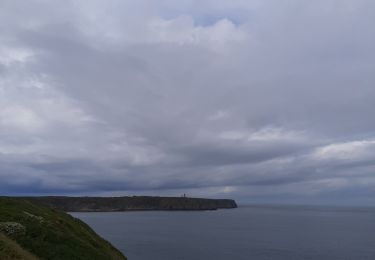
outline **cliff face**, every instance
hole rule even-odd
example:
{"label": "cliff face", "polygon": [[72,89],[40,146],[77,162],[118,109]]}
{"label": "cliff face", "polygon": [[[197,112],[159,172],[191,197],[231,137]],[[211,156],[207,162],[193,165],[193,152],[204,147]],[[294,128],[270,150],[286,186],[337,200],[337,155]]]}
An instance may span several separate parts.
{"label": "cliff face", "polygon": [[212,210],[228,208],[236,208],[237,206],[235,200],[225,199],[206,199],[196,198],[174,197],[161,197],[139,196],[134,196],[132,197],[28,197],[24,199],[67,212],[84,212],[107,211],[120,211],[143,210]]}
{"label": "cliff face", "polygon": [[109,243],[100,237],[87,225],[81,221],[65,213],[18,198],[12,198],[0,197],[0,259],[25,259],[29,260],[42,259],[85,259],[89,260],[94,259],[127,259]]}

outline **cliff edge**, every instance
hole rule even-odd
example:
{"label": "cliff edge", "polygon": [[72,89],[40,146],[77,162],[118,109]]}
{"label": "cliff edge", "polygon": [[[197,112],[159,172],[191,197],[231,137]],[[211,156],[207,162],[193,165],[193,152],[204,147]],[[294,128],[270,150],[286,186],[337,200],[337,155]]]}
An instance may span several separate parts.
{"label": "cliff edge", "polygon": [[18,198],[0,197],[0,259],[22,259],[26,260],[43,259],[79,259],[84,260],[101,259],[105,260],[110,259],[122,260],[127,259],[123,255],[108,242],[100,237],[85,223],[65,213]]}

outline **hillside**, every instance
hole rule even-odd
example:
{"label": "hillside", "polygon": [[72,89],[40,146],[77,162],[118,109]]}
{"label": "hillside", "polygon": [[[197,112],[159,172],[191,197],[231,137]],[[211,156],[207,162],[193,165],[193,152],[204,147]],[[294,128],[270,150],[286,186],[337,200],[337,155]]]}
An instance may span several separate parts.
{"label": "hillside", "polygon": [[134,196],[130,197],[24,197],[29,201],[41,204],[67,212],[78,212],[82,211],[86,212],[105,211],[120,211],[143,210],[214,210],[224,208],[236,208],[237,206],[235,200],[225,199],[206,199],[198,198],[176,197],[162,197],[140,196]]}
{"label": "hillside", "polygon": [[100,259],[127,259],[108,242],[98,236],[90,227],[81,221],[65,213],[50,208],[35,204],[20,198],[14,198],[0,197],[0,259],[24,259],[28,260],[39,259],[85,259],[89,260]]}

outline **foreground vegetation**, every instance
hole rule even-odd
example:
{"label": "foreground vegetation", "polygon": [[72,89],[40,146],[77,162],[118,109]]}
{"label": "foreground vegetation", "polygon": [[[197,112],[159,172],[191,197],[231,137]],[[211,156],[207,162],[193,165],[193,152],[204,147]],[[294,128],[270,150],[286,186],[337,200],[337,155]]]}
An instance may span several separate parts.
{"label": "foreground vegetation", "polygon": [[0,197],[0,259],[24,259],[28,260],[41,259],[88,259],[93,260],[98,259],[126,259],[122,254],[109,243],[100,237],[87,225],[81,221],[65,213],[43,206],[38,205],[22,199]]}

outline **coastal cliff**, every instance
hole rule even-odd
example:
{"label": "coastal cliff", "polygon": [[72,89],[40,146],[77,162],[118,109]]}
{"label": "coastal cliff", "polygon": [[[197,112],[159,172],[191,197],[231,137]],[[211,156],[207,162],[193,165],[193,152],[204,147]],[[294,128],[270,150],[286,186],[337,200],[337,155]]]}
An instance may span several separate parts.
{"label": "coastal cliff", "polygon": [[229,199],[206,199],[198,198],[176,197],[153,197],[149,196],[115,197],[74,197],[52,196],[47,197],[24,197],[23,199],[48,206],[52,208],[61,210],[67,212],[87,212],[110,211],[121,211],[144,210],[211,210],[235,208],[237,207],[236,201]]}
{"label": "coastal cliff", "polygon": [[18,198],[0,197],[0,259],[22,259],[26,260],[45,259],[80,259],[84,260],[99,259],[107,260],[112,259],[127,259],[122,254],[109,243],[96,234],[88,225],[66,213],[46,207]]}

